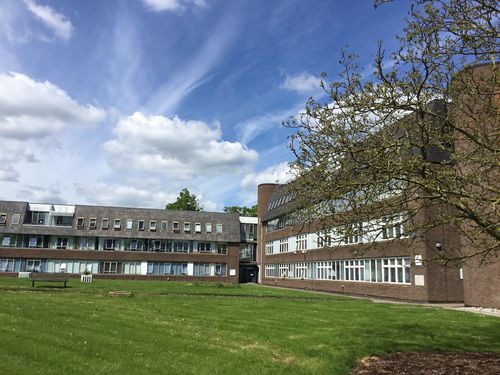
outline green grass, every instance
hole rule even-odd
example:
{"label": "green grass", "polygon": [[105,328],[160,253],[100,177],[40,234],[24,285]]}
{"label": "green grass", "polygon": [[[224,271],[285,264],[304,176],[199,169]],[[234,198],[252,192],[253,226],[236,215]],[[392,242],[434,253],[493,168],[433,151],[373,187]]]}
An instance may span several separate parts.
{"label": "green grass", "polygon": [[[29,279],[0,278],[0,374],[160,374],[346,374],[361,357],[399,351],[471,351],[500,352],[500,319],[463,312],[401,304],[379,304],[368,301],[307,292],[275,289],[258,286],[168,282],[95,280],[93,284],[81,284],[76,280],[71,280],[67,289],[48,287],[31,288]],[[134,292],[132,297],[109,297],[110,290],[125,290]]]}

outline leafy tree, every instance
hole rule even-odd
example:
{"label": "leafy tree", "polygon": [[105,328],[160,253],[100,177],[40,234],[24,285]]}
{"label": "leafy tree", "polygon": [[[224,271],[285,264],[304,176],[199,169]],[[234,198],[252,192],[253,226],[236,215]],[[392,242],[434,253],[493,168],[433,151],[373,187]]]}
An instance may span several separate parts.
{"label": "leafy tree", "polygon": [[[496,0],[414,0],[396,50],[388,55],[380,42],[373,67],[373,76],[364,77],[356,55],[342,52],[340,61],[341,72],[337,81],[327,84],[323,75],[322,86],[330,99],[324,103],[309,99],[305,114],[284,123],[297,131],[291,138],[290,147],[297,159],[291,164],[296,178],[288,187],[298,210],[306,221],[314,221],[329,225],[327,219],[343,213],[353,223],[395,212],[405,212],[406,229],[415,235],[443,225],[460,232],[462,244],[446,253],[446,258],[463,260],[476,256],[483,259],[499,250],[500,153],[498,71],[496,60],[500,55],[498,40],[499,8]],[[484,64],[482,68],[471,69],[472,64]]]}
{"label": "leafy tree", "polygon": [[167,204],[165,208],[168,210],[175,210],[196,211],[203,211],[203,207],[199,203],[195,195],[190,193],[188,189],[184,187],[181,191],[175,202]]}
{"label": "leafy tree", "polygon": [[224,212],[229,213],[233,213],[237,214],[241,216],[251,216],[256,217],[257,215],[257,204],[251,207],[241,206],[225,206],[223,210]]}

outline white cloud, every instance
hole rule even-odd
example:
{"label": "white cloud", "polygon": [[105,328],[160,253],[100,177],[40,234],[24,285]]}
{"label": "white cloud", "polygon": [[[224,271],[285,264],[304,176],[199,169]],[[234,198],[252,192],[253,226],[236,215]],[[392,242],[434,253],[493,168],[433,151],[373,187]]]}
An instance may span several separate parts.
{"label": "white cloud", "polygon": [[100,182],[88,184],[76,184],[75,188],[79,196],[83,197],[85,201],[92,204],[101,205],[123,206],[132,207],[160,208],[164,208],[166,203],[175,201],[177,194],[171,194],[160,191],[147,189],[142,189],[130,186],[108,184]]}
{"label": "white cloud", "polygon": [[63,15],[57,12],[53,9],[51,7],[37,4],[34,0],[23,0],[28,10],[39,19],[48,27],[53,30],[53,31],[57,37],[63,40],[68,40],[71,38],[73,31],[73,27],[70,21]]}
{"label": "white cloud", "polygon": [[89,105],[82,106],[68,96],[67,93],[48,81],[42,82],[36,81],[25,75],[16,73],[0,74],[0,137],[23,139],[45,137],[62,129],[66,124],[87,126],[97,124],[105,118],[105,111]]}
{"label": "white cloud", "polygon": [[280,88],[291,91],[294,91],[302,94],[307,93],[314,93],[320,91],[320,79],[307,72],[303,72],[295,75],[286,75],[285,81],[280,85]]}
{"label": "white cloud", "polygon": [[273,165],[258,173],[251,173],[246,175],[241,182],[241,187],[244,189],[256,189],[257,186],[262,183],[278,183],[282,184],[288,182],[293,177],[290,171],[290,168],[288,163],[285,162]]}
{"label": "white cloud", "polygon": [[145,6],[150,10],[155,12],[174,11],[180,11],[185,9],[190,6],[198,7],[202,7],[206,6],[205,0],[142,0]]}
{"label": "white cloud", "polygon": [[115,137],[102,146],[111,168],[128,171],[132,170],[151,173],[164,174],[176,180],[192,178],[198,175],[208,175],[245,170],[259,158],[256,151],[248,149],[238,142],[229,142],[221,139],[222,134],[218,123],[211,127],[206,123],[199,121],[183,121],[177,117],[171,118],[160,116],[146,116],[139,112],[135,112],[132,116],[121,119],[113,130]]}
{"label": "white cloud", "polygon": [[269,113],[246,120],[236,125],[236,128],[240,142],[246,145],[261,134],[280,127],[283,121],[290,117],[293,114],[297,112],[297,110],[292,109],[274,113]]}
{"label": "white cloud", "polygon": [[27,185],[22,188],[18,190],[17,195],[18,198],[24,201],[36,202],[43,203],[58,203],[63,204],[67,202],[61,197],[60,190],[56,187],[51,187],[47,188],[36,186]]}

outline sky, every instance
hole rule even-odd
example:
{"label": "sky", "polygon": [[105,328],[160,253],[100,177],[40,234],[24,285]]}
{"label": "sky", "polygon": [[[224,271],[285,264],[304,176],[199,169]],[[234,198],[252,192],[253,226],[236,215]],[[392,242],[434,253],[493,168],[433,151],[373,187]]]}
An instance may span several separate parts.
{"label": "sky", "polygon": [[1,0],[0,5],[0,199],[48,203],[88,204],[161,208],[174,201],[183,188],[188,188],[208,211],[221,211],[224,206],[256,204],[258,183],[286,182],[290,178],[288,163],[294,159],[288,145],[292,130],[282,126],[282,121],[303,111],[308,97],[329,102],[320,87],[320,73],[327,73],[326,81],[333,80],[340,69],[338,62],[341,48],[359,54],[360,66],[369,73],[379,40],[389,52],[396,46],[395,34],[401,33],[409,2],[401,0],[388,3],[375,9],[372,0],[122,0],[91,1]]}

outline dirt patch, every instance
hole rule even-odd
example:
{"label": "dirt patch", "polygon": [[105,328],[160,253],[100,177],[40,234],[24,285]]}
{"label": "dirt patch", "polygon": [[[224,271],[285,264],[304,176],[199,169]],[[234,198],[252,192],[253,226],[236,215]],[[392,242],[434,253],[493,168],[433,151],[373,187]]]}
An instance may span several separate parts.
{"label": "dirt patch", "polygon": [[362,359],[349,375],[351,375],[408,374],[416,375],[420,374],[447,375],[471,375],[488,374],[495,375],[500,374],[500,353],[450,353],[432,352],[430,353],[395,353],[381,357],[367,357]]}

